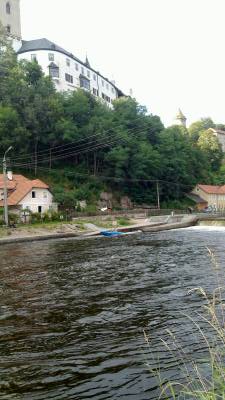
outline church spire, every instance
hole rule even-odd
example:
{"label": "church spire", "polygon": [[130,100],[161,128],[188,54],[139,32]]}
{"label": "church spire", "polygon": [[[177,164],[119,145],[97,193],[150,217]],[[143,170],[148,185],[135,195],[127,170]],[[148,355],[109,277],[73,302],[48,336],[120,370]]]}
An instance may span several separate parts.
{"label": "church spire", "polygon": [[179,107],[178,114],[176,116],[176,124],[179,125],[186,127],[186,123],[187,119],[183,113],[182,112],[180,108]]}
{"label": "church spire", "polygon": [[87,67],[91,68],[90,63],[86,54],[86,58],[85,63]]}

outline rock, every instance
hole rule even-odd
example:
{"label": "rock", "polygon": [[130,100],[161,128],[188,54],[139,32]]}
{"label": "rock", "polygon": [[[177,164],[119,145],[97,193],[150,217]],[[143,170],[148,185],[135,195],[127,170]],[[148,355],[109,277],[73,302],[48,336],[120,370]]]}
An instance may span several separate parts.
{"label": "rock", "polygon": [[124,209],[129,209],[133,207],[133,205],[129,197],[127,196],[123,196],[120,200],[121,207]]}

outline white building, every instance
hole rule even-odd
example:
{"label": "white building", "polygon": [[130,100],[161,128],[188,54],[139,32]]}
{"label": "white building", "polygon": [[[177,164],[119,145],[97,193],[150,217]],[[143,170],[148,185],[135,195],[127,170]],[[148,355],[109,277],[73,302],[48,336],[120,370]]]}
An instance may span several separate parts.
{"label": "white building", "polygon": [[84,62],[80,60],[70,52],[69,52],[47,39],[40,39],[28,41],[21,40],[20,0],[0,0],[0,20],[9,35],[13,41],[13,47],[17,52],[19,60],[24,59],[31,61],[36,60],[42,68],[44,73],[51,76],[58,91],[72,91],[81,88],[88,91],[93,95],[98,98],[110,107],[112,107],[112,102],[119,97],[123,96],[123,93],[116,87],[115,82],[111,81],[90,66],[88,59]]}
{"label": "white building", "polygon": [[[39,179],[31,180],[28,179],[22,175],[16,175],[11,176],[9,174],[7,181],[7,200],[9,208],[12,212],[18,212],[23,210],[28,209],[33,213],[44,213],[48,211],[56,208],[56,206],[53,202],[53,196],[49,189],[49,186],[40,180]],[[0,175],[0,208],[4,206],[4,184],[3,175]]]}
{"label": "white building", "polygon": [[72,91],[81,88],[88,91],[103,101],[110,106],[112,106],[112,102],[123,94],[115,85],[115,83],[110,81],[90,66],[88,59],[84,62],[80,61],[77,57],[47,39],[42,39],[27,41],[22,41],[22,45],[18,52],[18,58],[30,61],[37,61],[42,68],[45,75],[50,75],[55,83],[56,89],[59,91]]}

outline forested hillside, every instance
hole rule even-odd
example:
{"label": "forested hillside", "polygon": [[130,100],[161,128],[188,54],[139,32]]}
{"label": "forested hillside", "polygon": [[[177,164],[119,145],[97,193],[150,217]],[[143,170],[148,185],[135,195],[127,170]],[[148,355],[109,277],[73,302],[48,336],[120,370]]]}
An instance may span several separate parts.
{"label": "forested hillside", "polygon": [[44,179],[51,184],[56,200],[68,207],[75,205],[77,200],[86,200],[90,204],[95,202],[100,191],[109,190],[130,196],[136,203],[156,204],[156,188],[158,183],[161,201],[166,202],[183,199],[188,191],[198,182],[210,183],[223,180],[223,166],[221,171],[222,151],[217,139],[206,130],[215,124],[209,119],[204,119],[193,124],[188,130],[177,125],[165,129],[159,117],[147,112],[146,108],[140,105],[133,98],[122,98],[114,102],[114,109],[110,110],[87,92],[79,90],[69,93],[57,93],[50,78],[44,76],[37,62],[18,62],[15,54],[3,34],[1,34],[0,53],[0,154],[1,160],[6,149],[12,145],[14,150],[9,153],[12,170],[30,176],[37,176]]}

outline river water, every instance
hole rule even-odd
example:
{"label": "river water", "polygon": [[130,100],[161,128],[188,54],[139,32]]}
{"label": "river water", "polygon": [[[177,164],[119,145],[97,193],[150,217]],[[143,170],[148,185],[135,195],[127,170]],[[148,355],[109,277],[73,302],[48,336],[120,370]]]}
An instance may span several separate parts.
{"label": "river water", "polygon": [[[225,263],[225,229],[213,229],[200,228],[136,235],[111,239],[107,238],[98,238],[87,240],[63,240],[0,246],[0,399],[42,400],[97,399],[129,399],[142,400],[157,399],[159,394],[159,383],[152,370],[160,365],[161,374],[164,378],[179,379],[182,365],[180,350],[176,354],[163,345],[162,339],[166,339],[166,329],[170,329],[176,337],[187,357],[202,358],[206,346],[195,325],[190,321],[200,309],[202,301],[196,293],[187,294],[189,290],[197,286],[202,286],[210,293],[218,284],[206,247],[210,247],[215,253],[223,271]],[[149,337],[149,345],[145,343],[143,329]]]}

